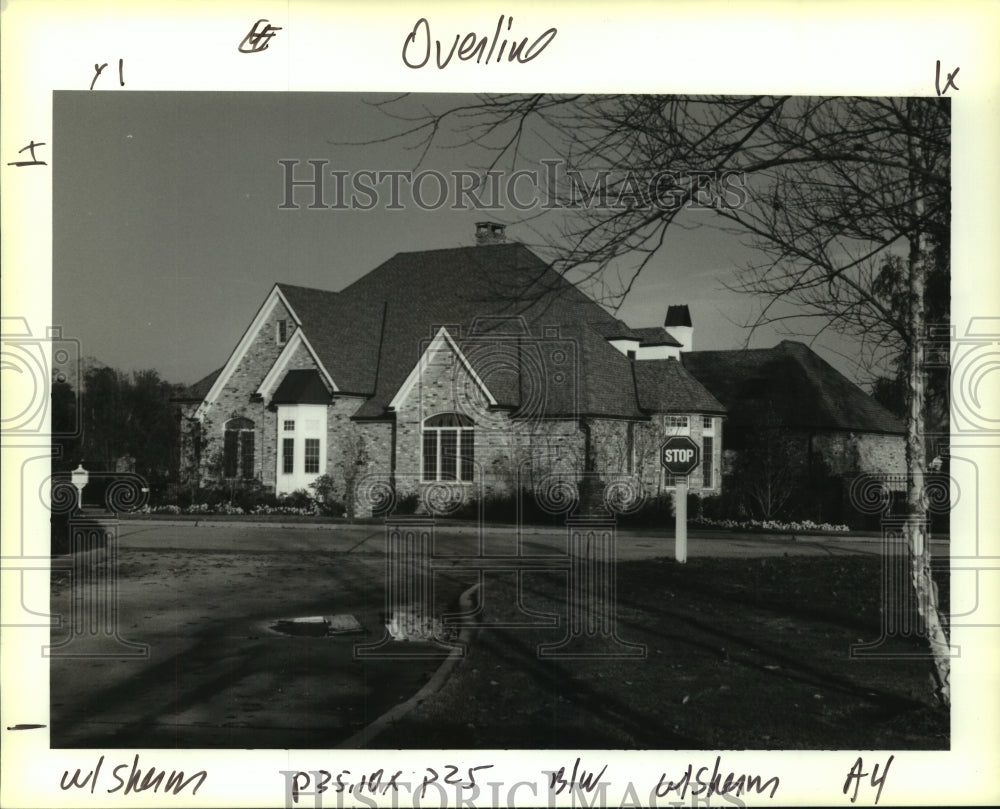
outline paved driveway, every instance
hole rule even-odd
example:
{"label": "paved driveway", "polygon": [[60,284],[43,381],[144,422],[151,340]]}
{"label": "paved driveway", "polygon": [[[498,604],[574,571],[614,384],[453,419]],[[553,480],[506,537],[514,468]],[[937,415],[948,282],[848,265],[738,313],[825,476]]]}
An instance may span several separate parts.
{"label": "paved driveway", "polygon": [[[380,554],[344,554],[324,545],[322,532],[289,532],[292,548],[274,542],[271,531],[127,525],[122,532],[116,588],[118,638],[102,631],[99,611],[103,591],[100,581],[71,586],[72,575],[88,576],[87,556],[54,560],[51,610],[64,618],[64,626],[52,629],[52,644],[66,643],[50,662],[51,746],[113,748],[199,747],[248,748],[255,747],[332,748],[414,693],[434,674],[441,660],[359,660],[353,654],[355,644],[377,642],[384,636],[384,561]],[[330,637],[292,637],[272,630],[278,619],[348,614],[355,617],[363,632]],[[444,574],[436,577],[439,602],[449,605],[470,583]]]}
{"label": "paved driveway", "polygon": [[[130,650],[113,638],[84,632],[74,636],[65,625],[52,631],[53,644],[73,638],[66,650],[78,656],[51,659],[52,747],[333,747],[418,690],[437,668],[441,660],[361,661],[353,655],[354,644],[384,637],[385,527],[376,524],[331,526],[127,520],[119,524],[118,637],[149,649],[147,656],[121,656]],[[696,531],[689,538],[689,557],[753,557],[792,554],[879,554],[879,538],[765,536]],[[491,528],[479,534],[474,526],[436,526],[434,555],[513,554],[538,555],[565,552],[567,535],[563,529],[530,529],[521,534],[509,528]],[[365,633],[332,638],[289,637],[270,630],[277,618],[353,614]],[[82,589],[84,610],[74,613],[68,556],[54,562],[52,608],[70,623],[86,616],[98,597],[96,584]],[[628,560],[673,556],[671,532],[620,532],[617,558]],[[475,570],[444,569],[434,574],[438,607],[444,612],[478,578]]]}

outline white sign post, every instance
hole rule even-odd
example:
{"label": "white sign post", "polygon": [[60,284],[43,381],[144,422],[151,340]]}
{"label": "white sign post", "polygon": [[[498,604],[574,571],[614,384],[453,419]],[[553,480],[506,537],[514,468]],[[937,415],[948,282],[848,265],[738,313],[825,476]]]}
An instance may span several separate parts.
{"label": "white sign post", "polygon": [[675,560],[680,563],[687,563],[687,508],[688,476],[699,464],[700,448],[689,436],[672,436],[664,441],[660,448],[661,464],[666,472],[677,479],[675,493]]}
{"label": "white sign post", "polygon": [[687,476],[683,476],[677,479],[676,490],[675,515],[675,560],[680,563],[686,563],[687,559],[687,503],[688,481]]}

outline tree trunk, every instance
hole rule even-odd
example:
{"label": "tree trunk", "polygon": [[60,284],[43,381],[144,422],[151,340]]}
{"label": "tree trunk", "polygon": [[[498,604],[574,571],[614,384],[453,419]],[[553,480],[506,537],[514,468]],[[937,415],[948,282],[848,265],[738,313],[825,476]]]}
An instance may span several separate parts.
{"label": "tree trunk", "polygon": [[[928,272],[927,262],[934,259],[924,244],[926,236],[920,232],[911,235],[908,262],[909,293],[908,330],[910,337],[908,346],[907,427],[906,452],[907,469],[906,516],[904,531],[911,562],[911,576],[918,610],[932,654],[936,696],[943,705],[950,705],[950,648],[939,609],[937,587],[931,575],[930,530],[924,493],[926,458],[924,422],[925,377],[921,353],[921,340],[925,332],[925,289]],[[910,167],[911,197],[919,215],[923,205],[916,187],[920,154],[910,141]]]}

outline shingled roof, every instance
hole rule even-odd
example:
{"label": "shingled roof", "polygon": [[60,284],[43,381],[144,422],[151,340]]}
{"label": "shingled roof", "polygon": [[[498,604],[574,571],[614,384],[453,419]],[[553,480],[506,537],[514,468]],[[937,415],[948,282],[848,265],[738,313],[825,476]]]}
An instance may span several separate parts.
{"label": "shingled roof", "polygon": [[697,351],[682,354],[683,365],[727,408],[729,427],[759,426],[770,420],[785,427],[796,429],[822,429],[895,434],[905,433],[905,425],[897,418],[805,345],[796,341],[785,340],[773,348],[720,351]]}
{"label": "shingled roof", "polygon": [[639,405],[646,411],[667,413],[678,412],[695,412],[707,414],[726,414],[726,408],[676,359],[642,360],[633,364]]}
{"label": "shingled roof", "polygon": [[[520,243],[499,243],[470,247],[397,254],[338,293],[279,283],[278,288],[301,322],[303,332],[341,393],[367,396],[354,418],[391,418],[388,406],[440,328],[444,326],[498,402],[516,412],[542,384],[542,412],[555,417],[598,416],[643,419],[647,404],[668,401],[652,368],[634,377],[630,360],[607,342],[608,337],[627,336],[647,342],[672,339],[666,331],[633,330],[609,313]],[[670,407],[699,413],[701,404],[711,403],[711,412],[721,412],[716,401],[700,386],[687,382],[669,398]],[[561,357],[571,362],[576,355],[580,372],[563,375],[544,357]],[[538,357],[542,358],[542,380],[537,379]],[[505,364],[495,362],[499,352],[509,359]],[[561,342],[569,351],[556,350]]]}
{"label": "shingled roof", "polygon": [[653,346],[664,346],[681,347],[683,344],[671,335],[667,329],[657,326],[652,327],[644,327],[632,329],[639,339],[642,345]]}

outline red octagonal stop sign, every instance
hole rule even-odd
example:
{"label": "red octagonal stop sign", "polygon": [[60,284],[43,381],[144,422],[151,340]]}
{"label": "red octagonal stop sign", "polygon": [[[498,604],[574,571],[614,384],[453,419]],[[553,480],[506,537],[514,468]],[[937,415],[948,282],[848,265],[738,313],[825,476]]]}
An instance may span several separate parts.
{"label": "red octagonal stop sign", "polygon": [[672,436],[664,441],[660,448],[660,454],[661,464],[668,474],[675,476],[687,476],[698,466],[700,459],[700,451],[697,443],[687,436]]}

